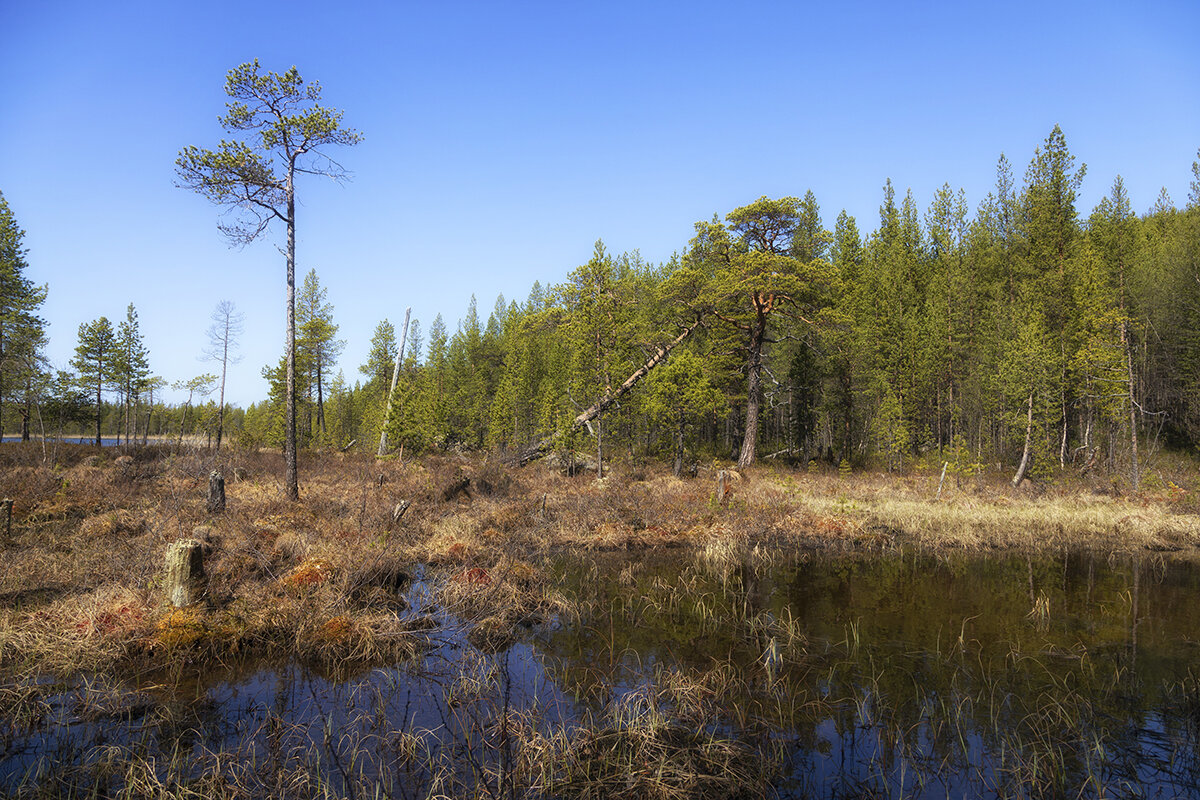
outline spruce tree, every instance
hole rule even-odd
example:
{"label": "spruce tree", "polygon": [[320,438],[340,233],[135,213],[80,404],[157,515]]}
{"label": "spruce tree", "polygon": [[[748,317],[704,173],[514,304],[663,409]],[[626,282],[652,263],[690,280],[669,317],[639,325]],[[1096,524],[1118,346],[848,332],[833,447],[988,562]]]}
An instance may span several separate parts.
{"label": "spruce tree", "polygon": [[42,350],[46,342],[45,321],[37,314],[47,295],[47,287],[36,285],[24,275],[28,267],[27,250],[23,245],[24,231],[18,226],[6,199],[0,191],[0,434],[4,431],[5,409],[7,400],[22,391],[25,396],[22,411],[22,440],[29,439],[29,406],[32,400],[33,386],[45,371]]}

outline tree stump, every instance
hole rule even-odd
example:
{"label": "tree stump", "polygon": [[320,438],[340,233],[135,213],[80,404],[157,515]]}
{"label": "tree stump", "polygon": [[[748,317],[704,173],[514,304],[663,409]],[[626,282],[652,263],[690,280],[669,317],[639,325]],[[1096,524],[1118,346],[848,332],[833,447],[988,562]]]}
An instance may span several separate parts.
{"label": "tree stump", "polygon": [[166,555],[166,579],[165,584],[170,602],[177,607],[188,606],[200,599],[204,592],[203,547],[201,542],[189,539],[178,541],[169,546]]}
{"label": "tree stump", "polygon": [[394,506],[391,515],[391,522],[393,526],[399,524],[404,515],[410,506],[410,502],[406,500],[402,500]]}
{"label": "tree stump", "polygon": [[210,473],[209,480],[207,503],[207,509],[208,513],[213,514],[222,512],[225,508],[226,503],[224,479],[222,474],[219,471],[215,470]]}
{"label": "tree stump", "polygon": [[732,478],[730,474],[727,470],[719,470],[717,474],[717,479],[716,498],[718,503],[722,505],[726,504],[733,491],[732,486]]}

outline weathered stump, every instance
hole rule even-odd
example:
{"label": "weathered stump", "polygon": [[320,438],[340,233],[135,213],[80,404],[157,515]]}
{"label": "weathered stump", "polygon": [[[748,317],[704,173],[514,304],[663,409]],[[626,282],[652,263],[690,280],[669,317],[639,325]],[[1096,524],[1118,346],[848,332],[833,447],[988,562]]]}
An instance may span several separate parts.
{"label": "weathered stump", "polygon": [[166,577],[165,584],[170,602],[177,607],[188,606],[200,599],[204,591],[203,546],[198,540],[179,540],[169,546],[166,555]]}
{"label": "weathered stump", "polygon": [[732,486],[732,477],[728,470],[719,470],[717,474],[716,499],[719,504],[724,505],[726,504],[733,491]]}
{"label": "weathered stump", "polygon": [[12,519],[14,504],[14,500],[10,498],[3,498],[0,502],[0,515],[3,519],[3,534],[6,539],[11,538]]}
{"label": "weathered stump", "polygon": [[222,474],[219,471],[215,470],[210,473],[209,480],[207,503],[207,509],[208,513],[213,514],[222,512],[225,508],[226,503],[224,479]]}
{"label": "weathered stump", "polygon": [[391,525],[393,526],[398,525],[406,512],[410,506],[410,502],[407,500],[402,500],[394,506],[391,515]]}

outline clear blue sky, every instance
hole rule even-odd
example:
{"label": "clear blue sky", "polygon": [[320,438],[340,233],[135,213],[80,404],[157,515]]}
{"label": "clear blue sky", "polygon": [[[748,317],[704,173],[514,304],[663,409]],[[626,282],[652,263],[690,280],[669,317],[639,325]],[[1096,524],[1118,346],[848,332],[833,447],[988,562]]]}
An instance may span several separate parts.
{"label": "clear blue sky", "polygon": [[284,263],[276,238],[232,251],[217,232],[218,209],[174,185],[173,162],[181,146],[217,144],[226,71],[256,57],[270,71],[296,66],[366,139],[338,156],[355,175],[344,187],[312,178],[299,186],[298,274],[317,268],[347,344],[340,366],[353,383],[377,321],[387,316],[398,326],[407,305],[427,328],[440,311],[452,330],[474,293],[485,320],[498,294],[522,300],[535,279],[551,285],[588,259],[597,238],[615,252],[637,249],[655,263],[686,247],[694,223],[764,196],[816,194],[828,227],[843,207],[872,232],[887,177],[925,209],[942,183],[965,189],[972,208],[992,189],[998,156],[1007,153],[1018,177],[1056,122],[1078,160],[1089,165],[1079,206],[1086,215],[1120,173],[1139,212],[1151,206],[1162,186],[1182,206],[1200,139],[1200,2],[855,3],[449,2],[96,2],[0,0],[0,187],[27,235],[31,278],[49,284],[50,357],[65,368],[80,324],[104,314],[116,322],[135,303],[156,373],[174,382],[211,368],[198,361],[211,311],[221,299],[232,299],[247,316],[242,363],[231,376],[229,397],[244,406],[267,395],[260,369],[283,353]]}

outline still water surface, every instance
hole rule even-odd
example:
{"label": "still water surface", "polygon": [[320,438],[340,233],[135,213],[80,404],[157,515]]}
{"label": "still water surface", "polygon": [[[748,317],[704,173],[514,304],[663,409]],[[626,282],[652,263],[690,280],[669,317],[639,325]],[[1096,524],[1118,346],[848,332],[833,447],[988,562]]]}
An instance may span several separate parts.
{"label": "still water surface", "polygon": [[437,607],[429,579],[414,583],[408,614],[433,614],[441,623],[426,651],[413,662],[334,676],[297,665],[242,664],[201,675],[147,678],[117,714],[87,714],[67,691],[39,726],[0,737],[0,789],[42,771],[92,763],[107,745],[148,753],[194,752],[201,770],[214,752],[236,753],[244,765],[293,758],[318,768],[336,790],[348,775],[368,776],[385,796],[420,797],[441,780],[496,788],[532,731],[547,736],[634,717],[696,725],[681,707],[692,700],[705,705],[703,729],[759,753],[775,797],[1116,796],[1200,796],[1200,693],[1196,677],[1200,645],[1200,569],[1180,558],[1064,554],[1056,557],[935,557],[901,552],[837,557],[775,553],[716,558],[676,553],[566,555],[546,562],[552,584],[578,611],[523,630],[515,645],[485,653],[468,643],[464,627]]}

